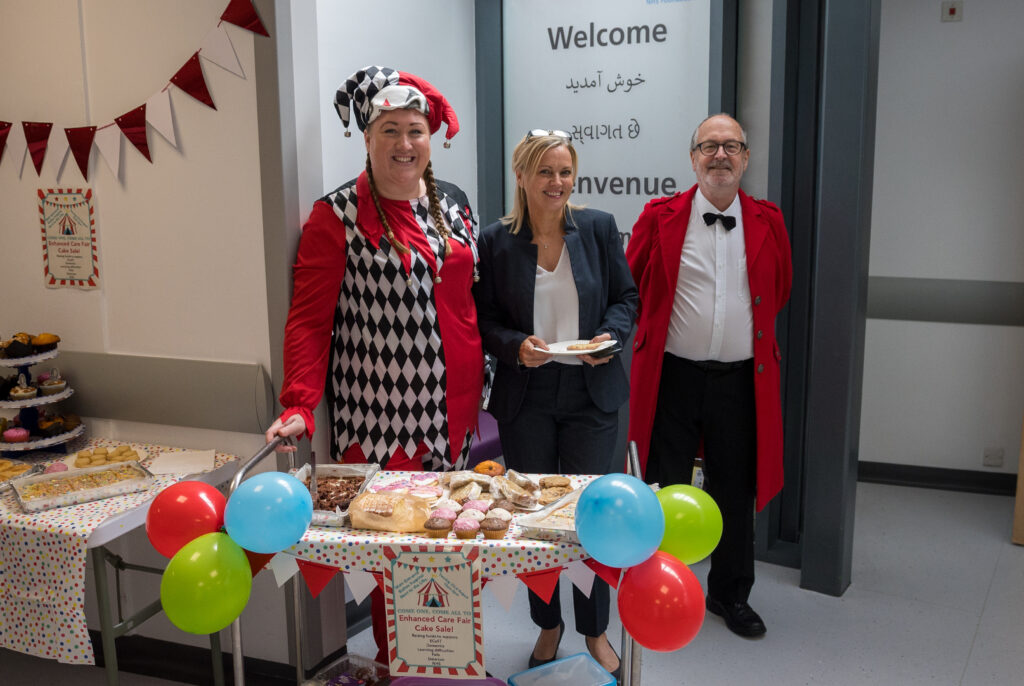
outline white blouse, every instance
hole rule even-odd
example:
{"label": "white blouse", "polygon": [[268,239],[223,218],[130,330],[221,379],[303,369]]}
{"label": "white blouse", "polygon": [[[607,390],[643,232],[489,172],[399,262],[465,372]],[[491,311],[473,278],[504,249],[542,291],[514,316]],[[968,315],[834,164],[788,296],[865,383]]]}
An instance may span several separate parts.
{"label": "white blouse", "polygon": [[[534,334],[548,343],[579,339],[579,300],[567,248],[564,243],[555,270],[549,272],[537,264],[534,298]],[[576,356],[551,358],[560,363],[578,365],[583,364]]]}

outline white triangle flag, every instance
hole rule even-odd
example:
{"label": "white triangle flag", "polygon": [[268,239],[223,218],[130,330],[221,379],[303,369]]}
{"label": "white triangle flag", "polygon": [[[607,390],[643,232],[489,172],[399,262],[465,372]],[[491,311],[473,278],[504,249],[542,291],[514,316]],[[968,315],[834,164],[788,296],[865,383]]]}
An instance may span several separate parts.
{"label": "white triangle flag", "polygon": [[174,124],[171,106],[170,89],[168,88],[159,92],[146,101],[146,121],[173,146],[177,149],[176,137],[174,131]]}
{"label": "white triangle flag", "polygon": [[564,573],[570,580],[585,596],[589,598],[592,589],[595,573],[591,568],[581,561],[578,560],[568,564]]}
{"label": "white triangle flag", "polygon": [[98,149],[101,155],[116,178],[119,178],[121,149],[122,132],[115,122],[106,126],[98,128],[94,138],[94,143]]}
{"label": "white triangle flag", "polygon": [[281,553],[276,555],[267,563],[267,567],[271,569],[273,573],[278,586],[281,587],[299,571],[298,563],[293,556]]}
{"label": "white triangle flag", "polygon": [[353,570],[344,574],[345,581],[349,589],[351,599],[358,604],[362,603],[365,599],[377,586],[375,578],[372,573],[361,570]]}
{"label": "white triangle flag", "polygon": [[5,160],[10,159],[15,166],[17,177],[21,177],[27,155],[27,143],[24,137],[23,128],[16,124],[8,134],[7,145],[3,159]]}
{"label": "white triangle flag", "polygon": [[67,165],[70,149],[69,143],[63,129],[56,126],[54,126],[49,143],[46,158],[44,161],[44,170],[48,167],[55,170],[54,175],[55,180],[59,180]]}
{"label": "white triangle flag", "polygon": [[508,575],[502,575],[490,578],[486,586],[495,596],[506,611],[511,609],[514,597],[520,582],[516,576],[510,574]]}
{"label": "white triangle flag", "polygon": [[200,56],[210,61],[228,71],[244,79],[245,75],[226,30],[219,24],[206,34],[200,49]]}

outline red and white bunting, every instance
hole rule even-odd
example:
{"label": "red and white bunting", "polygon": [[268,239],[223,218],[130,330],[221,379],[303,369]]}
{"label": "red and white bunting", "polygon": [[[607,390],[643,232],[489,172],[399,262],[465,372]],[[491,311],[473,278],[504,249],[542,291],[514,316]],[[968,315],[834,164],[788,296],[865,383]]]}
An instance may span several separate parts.
{"label": "red and white bunting", "polygon": [[[0,163],[14,164],[17,176],[21,178],[26,158],[30,157],[38,175],[42,175],[43,165],[58,179],[67,165],[68,151],[72,153],[83,176],[87,181],[91,148],[94,144],[116,178],[120,178],[121,133],[125,135],[146,159],[152,161],[145,124],[151,124],[173,147],[178,148],[173,111],[170,102],[169,86],[173,84],[193,98],[216,110],[199,56],[242,78],[246,77],[228,33],[220,22],[204,38],[201,46],[171,78],[168,84],[144,103],[106,124],[91,126],[58,126],[65,130],[65,136],[49,137],[53,122],[0,122]],[[220,20],[264,36],[269,36],[253,5],[251,0],[230,0]],[[94,131],[91,142],[86,142],[86,132]]]}
{"label": "red and white bunting", "polygon": [[572,562],[567,565],[565,573],[569,580],[589,599],[595,576],[595,572],[582,561],[578,560]]}

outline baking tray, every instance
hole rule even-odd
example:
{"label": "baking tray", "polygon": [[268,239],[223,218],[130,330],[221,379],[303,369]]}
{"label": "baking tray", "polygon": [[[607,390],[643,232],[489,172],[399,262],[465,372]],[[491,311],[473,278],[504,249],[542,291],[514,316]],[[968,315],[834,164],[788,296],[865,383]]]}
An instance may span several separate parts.
{"label": "baking tray", "polygon": [[[124,462],[116,464],[82,468],[72,471],[41,474],[15,479],[13,486],[17,500],[25,512],[35,512],[94,501],[113,496],[140,491],[145,489],[154,483],[154,477],[148,470],[135,462]],[[123,477],[119,480],[95,485],[87,485],[99,481],[96,475],[101,475],[105,472],[109,472]],[[64,492],[58,492],[68,481],[73,486],[86,481],[86,485]],[[50,486],[46,493],[40,494],[38,485]]]}
{"label": "baking tray", "polygon": [[[379,464],[373,463],[365,464],[317,464],[316,471],[317,478],[328,477],[347,477],[360,476],[364,477],[364,481],[357,491],[357,495],[363,492],[374,476],[379,470]],[[348,525],[349,520],[347,509],[343,511],[314,510],[311,521],[312,525],[332,527],[343,527]],[[308,486],[311,468],[309,464],[306,464],[296,472],[295,477]]]}
{"label": "baking tray", "polygon": [[519,527],[519,535],[524,538],[549,541],[558,541],[570,543],[579,543],[575,528],[575,518],[568,522],[556,522],[548,521],[548,516],[566,506],[574,507],[584,488],[577,485],[573,490],[558,500],[534,512],[516,517],[516,523]]}
{"label": "baking tray", "polygon": [[12,487],[13,483],[17,480],[42,472],[44,468],[42,464],[31,464],[22,460],[7,458],[0,458],[15,465],[29,465],[29,469],[16,476],[10,477],[0,476],[0,493]]}

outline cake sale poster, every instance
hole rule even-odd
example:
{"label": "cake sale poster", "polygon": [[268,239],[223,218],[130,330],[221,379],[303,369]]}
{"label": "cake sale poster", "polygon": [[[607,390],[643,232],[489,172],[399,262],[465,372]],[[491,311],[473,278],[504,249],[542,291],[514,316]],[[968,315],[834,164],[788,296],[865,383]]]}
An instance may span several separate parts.
{"label": "cake sale poster", "polygon": [[95,226],[91,189],[66,190],[62,189],[38,190],[39,212],[42,234],[44,271],[46,286],[51,288],[74,287],[85,289],[96,289],[99,284],[99,273]]}
{"label": "cake sale poster", "polygon": [[383,545],[384,567],[383,582],[386,605],[390,674],[395,675],[423,675],[460,679],[481,678],[485,675],[480,594],[481,578],[478,558],[479,550],[476,546]]}

